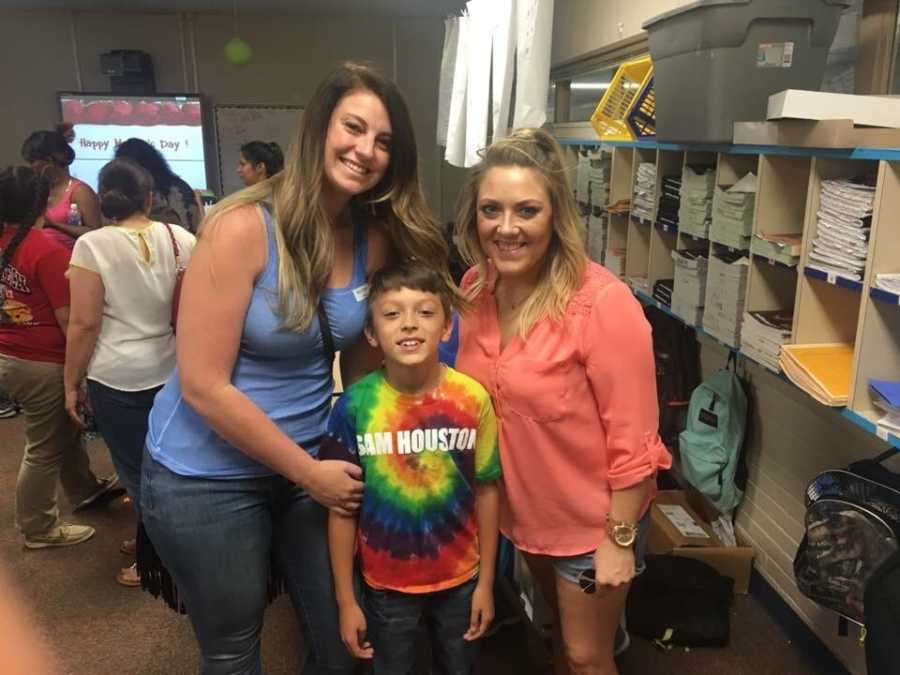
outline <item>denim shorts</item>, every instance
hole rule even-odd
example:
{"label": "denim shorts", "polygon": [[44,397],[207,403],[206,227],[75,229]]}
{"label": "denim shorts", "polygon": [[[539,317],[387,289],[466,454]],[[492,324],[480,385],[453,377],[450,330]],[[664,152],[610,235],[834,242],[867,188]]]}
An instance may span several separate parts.
{"label": "denim shorts", "polygon": [[[586,553],[569,556],[554,557],[552,563],[556,574],[566,580],[578,584],[581,573],[588,569],[594,569],[594,550]],[[634,544],[635,562],[635,575],[640,575],[646,568],[644,558],[650,521],[648,512],[639,523],[637,536]]]}

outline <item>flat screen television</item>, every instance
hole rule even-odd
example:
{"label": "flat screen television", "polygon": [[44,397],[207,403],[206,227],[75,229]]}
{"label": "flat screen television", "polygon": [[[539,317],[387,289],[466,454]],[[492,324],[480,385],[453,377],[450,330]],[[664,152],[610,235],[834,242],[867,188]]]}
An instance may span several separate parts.
{"label": "flat screen television", "polygon": [[77,157],[70,167],[71,174],[96,189],[98,173],[105,163],[113,159],[116,148],[123,141],[135,137],[147,141],[161,152],[174,172],[182,178],[194,189],[207,189],[205,154],[203,140],[203,104],[200,96],[172,94],[146,95],[119,95],[104,93],[60,92],[59,98],[62,120],[74,124],[75,138],[72,145]]}

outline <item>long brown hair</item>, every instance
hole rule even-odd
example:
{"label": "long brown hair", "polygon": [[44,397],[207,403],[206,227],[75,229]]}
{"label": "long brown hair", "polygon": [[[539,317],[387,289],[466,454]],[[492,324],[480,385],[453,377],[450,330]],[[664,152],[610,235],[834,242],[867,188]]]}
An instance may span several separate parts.
{"label": "long brown hair", "polygon": [[471,169],[460,196],[456,229],[457,240],[462,256],[477,268],[476,278],[468,293],[469,298],[476,298],[486,286],[488,261],[480,245],[477,229],[477,199],[482,180],[491,168],[512,166],[533,169],[543,178],[551,203],[553,223],[553,231],[538,284],[525,303],[519,316],[519,334],[524,336],[537,321],[545,317],[554,320],[561,320],[571,296],[581,285],[587,264],[584,225],[578,214],[561,147],[549,133],[540,129],[520,129],[508,137],[497,141],[484,150],[481,162]]}
{"label": "long brown hair", "polygon": [[368,90],[379,98],[388,112],[392,131],[390,161],[382,179],[371,190],[351,198],[351,208],[362,209],[383,226],[390,235],[395,253],[402,258],[413,258],[449,277],[447,245],[425,200],[419,180],[417,149],[408,108],[397,86],[367,66],[346,62],[330,73],[317,87],[304,111],[282,171],[274,176],[238,192],[217,204],[204,225],[201,235],[206,234],[225,213],[248,204],[270,203],[274,210],[278,256],[278,311],[287,330],[304,330],[310,322],[334,264],[335,248],[333,229],[324,207],[323,194],[325,141],[333,112],[339,101],[351,91]]}

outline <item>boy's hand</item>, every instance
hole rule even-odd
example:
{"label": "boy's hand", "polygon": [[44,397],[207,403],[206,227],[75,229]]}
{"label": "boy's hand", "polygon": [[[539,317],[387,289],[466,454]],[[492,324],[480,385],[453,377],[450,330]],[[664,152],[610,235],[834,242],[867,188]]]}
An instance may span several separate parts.
{"label": "boy's hand", "polygon": [[493,590],[489,585],[479,582],[476,586],[472,598],[469,630],[464,634],[463,639],[467,641],[472,641],[482,637],[490,625],[494,617],[494,611]]}
{"label": "boy's hand", "polygon": [[366,639],[367,623],[363,612],[357,603],[340,608],[340,627],[341,639],[348,650],[356,659],[369,659],[373,658],[374,651],[371,645]]}
{"label": "boy's hand", "polygon": [[358,466],[348,462],[339,460],[321,460],[317,465],[303,486],[315,501],[343,516],[352,516],[359,509],[363,494],[362,469]]}

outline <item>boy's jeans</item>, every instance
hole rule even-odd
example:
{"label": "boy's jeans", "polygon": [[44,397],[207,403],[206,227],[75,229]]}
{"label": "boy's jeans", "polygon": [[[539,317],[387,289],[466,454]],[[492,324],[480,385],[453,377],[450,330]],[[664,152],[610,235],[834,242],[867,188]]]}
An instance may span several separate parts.
{"label": "boy's jeans", "polygon": [[374,649],[373,669],[375,675],[408,675],[414,668],[419,624],[422,619],[429,635],[432,653],[432,674],[437,675],[472,675],[477,654],[477,642],[465,642],[462,637],[470,625],[471,598],[477,583],[477,578],[453,588],[432,593],[414,594],[365,587],[365,607],[368,625],[368,637]]}

